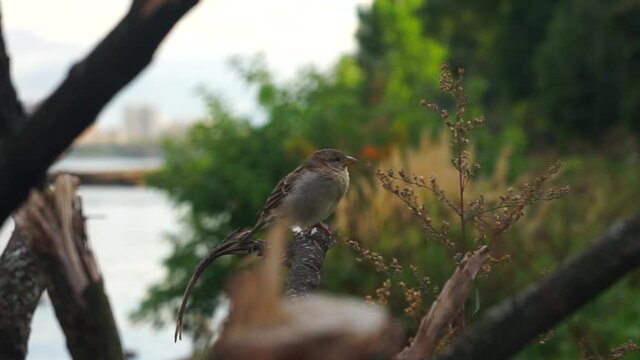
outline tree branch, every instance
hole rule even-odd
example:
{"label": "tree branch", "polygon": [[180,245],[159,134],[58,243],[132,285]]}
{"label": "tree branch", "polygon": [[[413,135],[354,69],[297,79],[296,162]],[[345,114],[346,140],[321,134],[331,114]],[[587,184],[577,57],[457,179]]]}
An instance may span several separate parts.
{"label": "tree branch", "polygon": [[65,334],[69,351],[73,359],[123,359],[124,355],[108,299],[104,291],[102,278],[95,258],[87,240],[80,198],[75,195],[78,180],[65,174],[57,178],[53,189],[42,192],[34,191],[16,216],[16,222],[20,228],[24,230],[37,254],[41,265],[45,271],[48,292],[53,304],[59,322]]}
{"label": "tree branch", "polygon": [[44,178],[47,169],[53,162],[73,141],[81,132],[94,122],[97,115],[113,96],[147,66],[159,44],[180,18],[199,1],[197,0],[134,0],[129,12],[121,21],[99,44],[85,59],[73,66],[64,82],[41,104],[34,114],[21,124],[13,136],[5,140],[0,152],[0,188],[5,196],[0,204],[0,223],[27,197],[29,189]]}
{"label": "tree branch", "polygon": [[322,270],[325,257],[328,251],[336,242],[335,237],[327,232],[317,228],[308,235],[301,232],[296,233],[293,240],[289,245],[286,262],[289,271],[285,287],[285,296],[291,298],[296,298],[317,290],[320,284]]}
{"label": "tree branch", "polygon": [[10,67],[10,60],[6,51],[1,21],[2,19],[2,14],[0,9],[0,154],[2,151],[2,140],[13,132],[19,123],[24,117],[24,111],[22,105],[19,101],[14,87],[11,80]]}
{"label": "tree branch", "polygon": [[438,359],[506,359],[511,357],[536,336],[544,332],[605,290],[631,270],[640,266],[640,213],[628,220],[617,222],[608,229],[599,241],[574,258],[566,262],[551,274],[514,297],[508,299],[488,310],[483,319],[462,336]]}
{"label": "tree branch", "polygon": [[411,345],[403,350],[397,357],[400,360],[406,360],[429,359],[436,348],[446,327],[455,320],[464,308],[464,304],[468,298],[473,287],[473,282],[478,272],[486,259],[489,255],[489,251],[488,247],[484,246],[471,255],[468,256],[460,263],[451,277],[445,284],[442,290],[430,308],[428,313],[422,320],[419,328]]}
{"label": "tree branch", "polygon": [[32,316],[38,304],[40,298],[45,288],[45,279],[38,263],[38,259],[21,230],[16,227],[0,259],[0,359],[12,360],[26,358],[28,340],[30,333]]}

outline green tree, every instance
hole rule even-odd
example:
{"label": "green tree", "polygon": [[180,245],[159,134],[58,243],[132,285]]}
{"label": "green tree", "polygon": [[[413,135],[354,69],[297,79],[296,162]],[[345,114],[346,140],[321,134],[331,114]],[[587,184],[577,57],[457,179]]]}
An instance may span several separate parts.
{"label": "green tree", "polygon": [[558,7],[549,26],[544,42],[540,45],[535,57],[536,62],[535,72],[537,76],[543,123],[541,127],[555,130],[548,134],[554,142],[565,141],[575,135],[580,135],[591,140],[598,140],[604,132],[616,125],[619,113],[616,103],[621,97],[616,86],[616,58],[619,45],[613,41],[608,2],[596,0],[565,1]]}
{"label": "green tree", "polygon": [[463,66],[476,76],[484,80],[476,95],[481,99],[487,115],[494,119],[494,133],[511,132],[516,128],[526,129],[532,139],[530,143],[563,145],[578,142],[601,143],[608,132],[617,128],[632,130],[637,138],[639,105],[638,66],[638,12],[637,2],[624,0],[609,1],[601,0],[523,1],[489,0],[471,2],[438,0],[425,0],[421,9],[421,17],[425,33],[439,40],[448,50],[447,61],[456,66]]}

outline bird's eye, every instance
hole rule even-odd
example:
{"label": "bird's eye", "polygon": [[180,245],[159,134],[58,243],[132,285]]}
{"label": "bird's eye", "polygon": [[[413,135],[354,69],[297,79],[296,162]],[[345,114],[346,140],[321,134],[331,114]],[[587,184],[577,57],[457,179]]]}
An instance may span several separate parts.
{"label": "bird's eye", "polygon": [[339,162],[341,161],[340,157],[337,156],[333,158],[332,161]]}

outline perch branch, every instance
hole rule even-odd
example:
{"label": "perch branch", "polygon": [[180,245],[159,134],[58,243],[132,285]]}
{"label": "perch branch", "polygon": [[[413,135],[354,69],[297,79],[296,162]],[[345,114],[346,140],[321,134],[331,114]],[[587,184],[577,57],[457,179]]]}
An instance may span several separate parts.
{"label": "perch branch", "polygon": [[325,231],[317,229],[308,234],[301,232],[297,232],[289,246],[286,261],[289,271],[285,287],[285,296],[291,298],[296,298],[317,290],[320,284],[322,270],[325,257],[329,249],[334,245],[336,241],[334,236]]}
{"label": "perch branch", "polygon": [[601,239],[574,258],[566,262],[552,273],[537,283],[532,285],[514,297],[508,299],[488,310],[484,318],[456,341],[439,359],[492,359],[497,360],[510,358],[536,336],[544,332],[605,290],[630,271],[640,266],[640,213],[628,220],[617,222],[608,229]]}

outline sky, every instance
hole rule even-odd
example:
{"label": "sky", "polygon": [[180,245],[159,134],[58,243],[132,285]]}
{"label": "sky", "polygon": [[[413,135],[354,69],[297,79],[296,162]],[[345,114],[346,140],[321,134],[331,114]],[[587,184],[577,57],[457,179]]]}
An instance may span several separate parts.
{"label": "sky", "polygon": [[[155,106],[166,120],[189,121],[205,115],[205,107],[196,90],[202,86],[225,98],[236,112],[246,114],[257,114],[252,93],[232,71],[228,63],[231,56],[249,57],[262,52],[269,66],[280,80],[290,78],[303,66],[312,65],[323,69],[331,65],[342,54],[355,50],[354,34],[357,28],[357,7],[369,4],[370,0],[202,0],[176,26],[162,44],[150,66],[112,100],[98,117],[98,125],[104,128],[115,127],[121,124],[124,109],[128,104]],[[87,54],[117,23],[128,10],[130,0],[14,0],[2,2],[2,19],[6,43],[11,61],[13,81],[24,104],[35,104],[44,98],[59,85],[72,65]]]}

